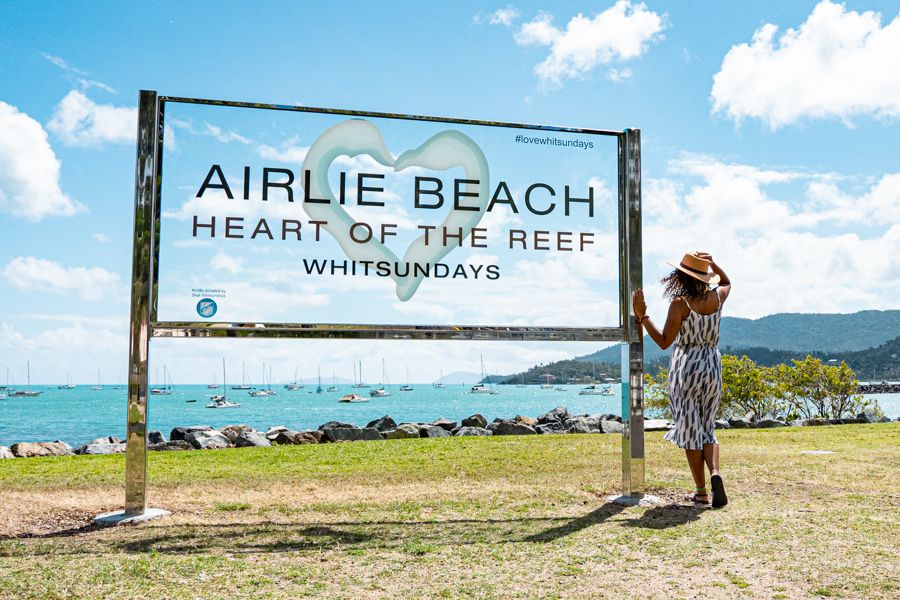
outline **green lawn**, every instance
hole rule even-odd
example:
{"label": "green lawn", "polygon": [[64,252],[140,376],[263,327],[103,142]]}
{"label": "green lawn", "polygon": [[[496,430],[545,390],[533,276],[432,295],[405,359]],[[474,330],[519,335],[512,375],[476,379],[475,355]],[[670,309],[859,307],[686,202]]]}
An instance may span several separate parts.
{"label": "green lawn", "polygon": [[[124,459],[122,455],[0,460],[0,598],[143,597],[457,597],[795,598],[802,597],[893,598],[900,595],[900,477],[900,423],[721,432],[723,471],[732,504],[717,511],[690,506],[679,499],[691,486],[682,453],[655,433],[647,434],[648,490],[664,498],[659,507],[626,509],[606,503],[606,496],[617,493],[620,479],[620,437],[612,435],[581,435],[430,439],[194,452],[151,453],[151,506],[173,510],[173,516],[135,526],[103,529],[87,526],[93,514],[121,507]],[[812,449],[834,451],[826,455],[800,454]]]}

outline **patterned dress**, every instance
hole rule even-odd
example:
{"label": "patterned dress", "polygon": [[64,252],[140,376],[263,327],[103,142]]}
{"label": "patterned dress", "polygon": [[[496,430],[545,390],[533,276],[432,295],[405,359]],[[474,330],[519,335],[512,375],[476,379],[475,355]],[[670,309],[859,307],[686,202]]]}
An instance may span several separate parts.
{"label": "patterned dress", "polygon": [[685,299],[690,312],[683,322],[676,338],[668,376],[669,402],[675,426],[663,437],[684,449],[702,450],[704,444],[718,444],[714,431],[716,415],[722,393],[722,375],[721,358],[717,347],[721,314],[721,299],[717,311],[708,315],[696,313]]}

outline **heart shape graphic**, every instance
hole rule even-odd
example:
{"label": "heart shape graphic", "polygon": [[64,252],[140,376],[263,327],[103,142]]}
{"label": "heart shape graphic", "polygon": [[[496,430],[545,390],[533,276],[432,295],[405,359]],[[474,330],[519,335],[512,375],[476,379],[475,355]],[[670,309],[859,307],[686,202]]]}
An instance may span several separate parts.
{"label": "heart shape graphic", "polygon": [[[365,243],[357,243],[350,238],[349,229],[356,222],[337,201],[328,182],[328,170],[335,159],[340,156],[354,157],[363,154],[371,156],[376,162],[397,172],[410,167],[421,167],[439,172],[455,167],[462,167],[466,179],[478,180],[478,184],[465,184],[465,192],[477,194],[477,211],[456,210],[451,207],[439,228],[443,227],[455,233],[461,227],[464,239],[484,216],[489,196],[489,169],[486,157],[478,145],[470,138],[459,131],[447,130],[437,133],[415,149],[406,151],[395,158],[387,148],[378,128],[371,122],[360,119],[349,119],[327,129],[310,145],[302,166],[302,172],[310,171],[308,197],[330,200],[327,204],[303,202],[303,208],[311,219],[328,221],[322,227],[338,242],[347,257],[356,261],[381,261],[417,263],[423,264],[438,262],[456,247],[436,244],[425,244],[425,233],[410,243],[401,262],[391,249],[374,237]],[[413,276],[414,269],[409,269],[409,274],[403,277],[392,273],[398,299],[404,302],[412,298],[424,278],[421,274]]]}

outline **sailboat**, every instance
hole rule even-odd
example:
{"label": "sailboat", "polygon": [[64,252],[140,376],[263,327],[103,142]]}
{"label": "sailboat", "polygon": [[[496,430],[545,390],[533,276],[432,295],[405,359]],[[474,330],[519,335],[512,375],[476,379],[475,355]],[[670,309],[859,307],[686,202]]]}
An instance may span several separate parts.
{"label": "sailboat", "polygon": [[[483,383],[477,383],[470,388],[470,393],[485,394],[494,394],[492,395],[500,394],[500,390],[496,390]],[[483,355],[480,355],[481,363],[481,370],[482,382],[487,379],[487,375],[483,359]]]}
{"label": "sailboat", "polygon": [[[15,390],[10,392],[9,395],[11,397],[35,397],[41,394],[43,392],[34,390],[28,389],[26,390]],[[30,361],[26,361],[27,367],[27,381],[26,385],[30,388]]]}
{"label": "sailboat", "polygon": [[[578,391],[579,395],[598,395],[609,396],[613,394],[610,384],[601,385],[593,383]],[[595,363],[592,359],[592,381],[596,382],[596,376]]]}
{"label": "sailboat", "polygon": [[316,389],[316,393],[319,394],[323,392],[323,389],[321,383],[321,374],[320,365],[317,364],[318,380],[317,388]]}
{"label": "sailboat", "polygon": [[7,393],[10,389],[9,382],[9,367],[7,367],[6,372],[6,385],[0,385],[0,399],[4,399],[7,398]]}
{"label": "sailboat", "polygon": [[[362,368],[362,362],[360,359],[359,364],[358,375],[359,377],[358,382],[351,387],[358,388],[369,388],[370,386],[364,383],[363,379]],[[356,367],[354,364],[354,368]]]}
{"label": "sailboat", "polygon": [[266,397],[272,394],[270,389],[266,389],[266,366],[263,362],[263,383],[261,388],[252,389],[247,393],[252,397]]}
{"label": "sailboat", "polygon": [[407,381],[406,385],[402,386],[400,389],[401,392],[408,392],[413,391],[414,388],[411,386],[408,365],[406,368],[406,376],[407,374],[406,381]]}
{"label": "sailboat", "polygon": [[251,386],[246,383],[245,363],[242,360],[242,383],[239,385],[234,385],[230,388],[233,390],[250,390]]}
{"label": "sailboat", "polygon": [[556,377],[551,374],[546,374],[546,373],[540,376],[545,378],[545,382],[540,385],[540,389],[552,389],[553,385],[549,382]]}
{"label": "sailboat", "polygon": [[443,372],[441,368],[441,373],[440,378],[438,382],[433,383],[433,387],[436,388],[444,388],[446,387],[443,381]]}
{"label": "sailboat", "polygon": [[386,383],[389,388],[390,386],[388,381],[384,359],[382,359],[382,364],[383,376],[382,378],[384,383],[377,388],[371,391],[370,394],[371,397],[389,397],[392,395],[390,391],[384,388]]}
{"label": "sailboat", "polygon": [[523,370],[522,375],[522,381],[520,384],[516,384],[517,389],[518,388],[522,388],[526,387],[525,377],[525,373]]}
{"label": "sailboat", "polygon": [[333,380],[332,385],[325,391],[330,392],[335,392],[339,389],[336,385],[336,377],[334,371],[333,372]]}
{"label": "sailboat", "polygon": [[223,395],[215,395],[210,397],[211,402],[205,406],[207,408],[232,408],[239,407],[241,403],[232,403],[227,400],[227,392],[225,366],[225,358],[222,359],[223,375]]}
{"label": "sailboat", "polygon": [[70,382],[69,372],[67,370],[66,373],[66,383],[57,386],[57,389],[75,389],[76,386]]}
{"label": "sailboat", "polygon": [[214,372],[213,377],[213,383],[207,385],[207,389],[218,389],[219,386],[216,379],[216,375]]}
{"label": "sailboat", "polygon": [[303,383],[298,383],[298,378],[296,365],[295,367],[294,378],[292,382],[284,385],[284,389],[290,391],[297,391],[303,389],[304,387]]}
{"label": "sailboat", "polygon": [[91,390],[94,391],[98,391],[103,390],[103,386],[101,377],[99,369],[98,368],[97,376],[98,384],[92,387]]}
{"label": "sailboat", "polygon": [[166,365],[164,365],[163,374],[163,386],[154,388],[150,390],[150,394],[155,395],[171,395],[174,390],[174,385],[172,385],[169,377],[167,374]]}

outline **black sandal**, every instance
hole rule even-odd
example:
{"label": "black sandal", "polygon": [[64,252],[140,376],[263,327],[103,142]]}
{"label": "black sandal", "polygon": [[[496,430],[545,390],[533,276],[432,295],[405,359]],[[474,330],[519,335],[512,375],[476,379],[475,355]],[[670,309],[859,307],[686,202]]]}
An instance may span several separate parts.
{"label": "black sandal", "polygon": [[725,506],[728,502],[722,478],[719,474],[711,476],[712,498],[712,508],[719,508]]}
{"label": "black sandal", "polygon": [[705,492],[697,492],[693,494],[688,494],[684,496],[684,501],[692,502],[698,504],[706,505],[710,504],[709,494]]}

